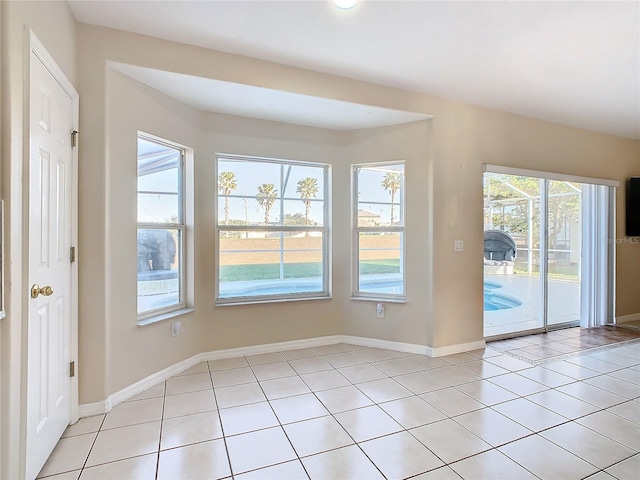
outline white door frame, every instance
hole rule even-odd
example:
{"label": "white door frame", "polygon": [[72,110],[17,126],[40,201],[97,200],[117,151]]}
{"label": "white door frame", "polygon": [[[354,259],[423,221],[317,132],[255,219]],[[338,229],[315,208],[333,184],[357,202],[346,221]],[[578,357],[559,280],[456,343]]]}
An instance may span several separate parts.
{"label": "white door frame", "polygon": [[[24,65],[25,69],[25,82],[30,84],[31,78],[30,60],[32,55],[38,58],[73,101],[72,121],[74,130],[78,131],[79,115],[79,95],[71,82],[46,49],[42,43],[31,29],[25,29],[25,43],[28,47],[25,53]],[[79,366],[78,357],[78,254],[75,262],[71,264],[71,321],[70,356],[71,361],[75,362],[75,376],[70,379],[70,398],[71,408],[70,417],[71,423],[75,423],[79,418],[78,377]],[[71,235],[72,244],[77,250],[78,236],[78,147],[72,147],[72,156]],[[23,178],[29,178],[30,160],[30,95],[28,85],[25,90],[24,113],[23,111],[25,137]],[[23,250],[23,283],[22,287],[23,311],[26,315],[29,311],[29,253],[28,248]],[[21,449],[21,471],[23,475],[26,467],[26,436],[27,416],[26,407],[21,412],[21,430],[22,434]],[[23,229],[26,233],[25,242],[29,240],[29,188],[26,182],[27,188],[23,188]],[[23,339],[22,366],[27,365],[28,357],[27,337],[28,333],[27,322],[23,320]],[[27,377],[22,376],[22,405],[26,405]]]}

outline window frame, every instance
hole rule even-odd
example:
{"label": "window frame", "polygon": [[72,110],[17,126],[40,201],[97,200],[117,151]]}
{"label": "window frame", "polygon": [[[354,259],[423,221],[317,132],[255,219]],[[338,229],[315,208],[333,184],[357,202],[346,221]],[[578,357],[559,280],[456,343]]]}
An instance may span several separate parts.
{"label": "window frame", "polygon": [[[351,300],[358,300],[395,303],[406,303],[406,297],[406,179],[406,160],[401,160],[364,163],[351,165],[352,211],[351,219],[352,225],[352,257],[351,280],[352,287]],[[398,202],[403,220],[402,226],[391,226],[387,227],[377,226],[360,226],[358,214],[359,200],[358,173],[361,169],[402,165],[402,199]],[[400,266],[402,277],[403,294],[397,294],[360,291],[360,255],[359,238],[361,233],[399,233],[401,238],[401,253]]]}
{"label": "window frame", "polygon": [[[215,297],[214,306],[224,306],[284,302],[305,300],[332,299],[331,267],[331,164],[318,162],[294,160],[234,154],[215,153],[214,166],[214,181],[216,186],[214,198],[215,272]],[[222,231],[239,232],[253,232],[257,231],[274,232],[322,232],[322,290],[315,292],[287,293],[281,294],[227,297],[220,297],[220,235]],[[217,188],[219,172],[219,164],[221,160],[275,164],[279,165],[321,168],[323,172],[323,226],[271,225],[225,225],[221,223],[219,212],[220,195]],[[285,200],[301,200],[282,196],[282,189],[278,188],[279,195],[277,199],[280,203],[283,211]],[[228,195],[237,198],[255,198],[244,195]]]}
{"label": "window frame", "polygon": [[[186,236],[187,230],[187,216],[185,188],[186,176],[186,159],[187,147],[177,143],[139,130],[136,137],[136,163],[139,157],[137,143],[140,139],[180,151],[180,161],[178,171],[178,203],[179,223],[153,223],[136,221],[136,235],[139,230],[179,230],[179,242],[176,253],[179,262],[178,275],[178,303],[169,306],[152,309],[137,314],[138,325],[144,325],[175,316],[183,311],[187,311],[186,294],[186,278],[187,270],[185,265],[187,242]],[[140,190],[136,188],[136,201]],[[138,292],[138,286],[136,281],[136,293]],[[136,174],[137,184],[139,176]],[[138,296],[136,295],[136,306]]]}

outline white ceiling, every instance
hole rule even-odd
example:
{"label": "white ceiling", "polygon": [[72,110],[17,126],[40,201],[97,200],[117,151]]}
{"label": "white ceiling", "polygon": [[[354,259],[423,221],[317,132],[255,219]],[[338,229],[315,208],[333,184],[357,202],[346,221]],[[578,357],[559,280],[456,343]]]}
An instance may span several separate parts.
{"label": "white ceiling", "polygon": [[110,62],[111,68],[193,107],[203,111],[208,111],[336,130],[350,130],[400,124],[430,118],[426,115],[315,97],[246,85],[163,71],[120,63]]}
{"label": "white ceiling", "polygon": [[365,0],[349,11],[339,11],[328,0],[306,1],[70,1],[71,8],[78,21],[157,37],[449,98],[573,126],[640,139],[640,1],[533,1],[529,2],[381,1]]}

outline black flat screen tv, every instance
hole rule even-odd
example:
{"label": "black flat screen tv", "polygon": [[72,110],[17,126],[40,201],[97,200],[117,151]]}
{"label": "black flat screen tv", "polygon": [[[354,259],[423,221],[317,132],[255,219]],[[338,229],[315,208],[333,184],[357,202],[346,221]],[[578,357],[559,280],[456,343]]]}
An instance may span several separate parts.
{"label": "black flat screen tv", "polygon": [[626,187],[626,236],[640,236],[640,177],[631,177],[628,181]]}

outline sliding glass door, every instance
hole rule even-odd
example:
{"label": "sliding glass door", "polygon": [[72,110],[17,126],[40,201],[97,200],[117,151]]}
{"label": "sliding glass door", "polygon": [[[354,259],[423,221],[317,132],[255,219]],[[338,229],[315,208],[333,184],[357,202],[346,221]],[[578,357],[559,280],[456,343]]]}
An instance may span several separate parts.
{"label": "sliding glass door", "polygon": [[612,277],[613,273],[613,193],[616,182],[602,185],[585,182],[581,178],[512,169],[504,167],[487,166],[484,177],[484,337],[498,337],[537,332],[574,325],[602,324],[613,319]]}
{"label": "sliding glass door", "polygon": [[582,225],[581,208],[582,192],[586,185],[580,183],[546,180],[547,185],[546,246],[547,270],[546,274],[547,286],[547,326],[554,326],[568,324],[579,324],[581,316],[581,262],[583,246],[582,239]]}
{"label": "sliding glass door", "polygon": [[492,336],[543,328],[543,316],[541,299],[540,252],[541,241],[540,230],[541,206],[540,200],[542,184],[540,179],[524,176],[485,173],[484,182],[485,204],[484,227],[484,314],[485,336]]}

